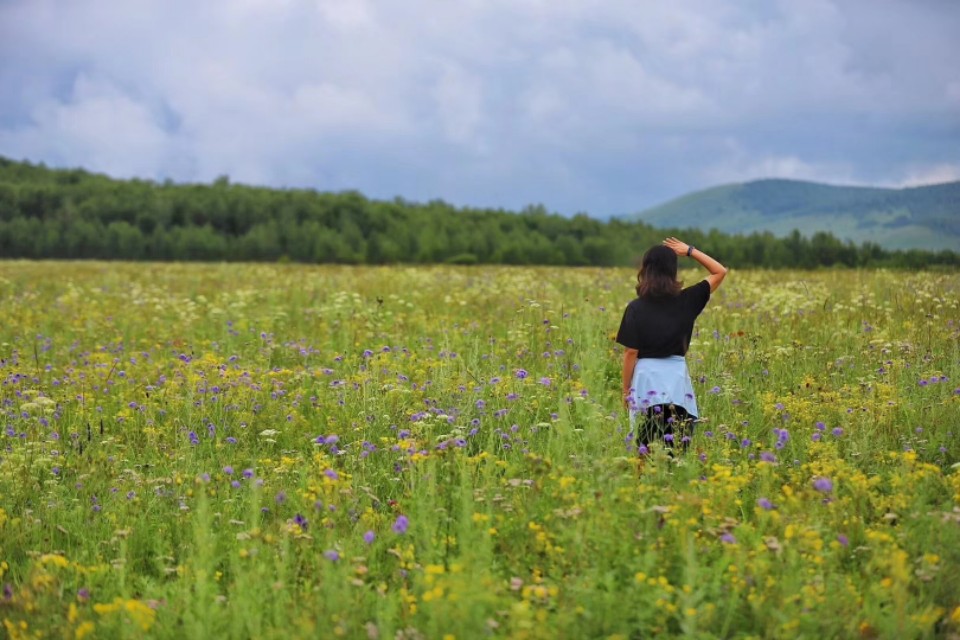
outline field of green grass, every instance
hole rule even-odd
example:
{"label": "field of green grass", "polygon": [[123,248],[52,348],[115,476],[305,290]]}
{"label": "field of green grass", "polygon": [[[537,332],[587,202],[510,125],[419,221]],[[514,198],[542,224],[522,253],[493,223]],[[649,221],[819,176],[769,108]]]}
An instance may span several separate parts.
{"label": "field of green grass", "polygon": [[[960,629],[960,275],[869,271],[731,272],[700,318],[688,358],[703,415],[688,453],[672,458],[656,447],[641,469],[620,399],[620,351],[612,339],[634,286],[634,272],[610,269],[341,267],[23,262],[0,262],[0,635],[12,638],[355,638],[391,640],[501,638],[948,638]],[[702,273],[681,274],[692,285]]]}

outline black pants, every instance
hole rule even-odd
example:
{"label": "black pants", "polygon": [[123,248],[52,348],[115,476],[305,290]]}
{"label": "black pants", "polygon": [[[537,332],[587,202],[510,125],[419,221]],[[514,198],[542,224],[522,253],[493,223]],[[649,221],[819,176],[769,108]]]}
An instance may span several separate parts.
{"label": "black pants", "polygon": [[653,442],[660,441],[669,449],[680,449],[684,451],[689,447],[689,441],[683,438],[693,435],[693,420],[696,416],[691,416],[684,407],[671,404],[659,404],[648,407],[645,412],[638,413],[637,432],[637,445],[647,447]]}

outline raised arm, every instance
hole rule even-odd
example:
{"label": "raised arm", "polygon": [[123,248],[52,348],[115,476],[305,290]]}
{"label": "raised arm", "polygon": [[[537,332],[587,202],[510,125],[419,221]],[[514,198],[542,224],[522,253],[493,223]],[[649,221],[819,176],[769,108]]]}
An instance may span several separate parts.
{"label": "raised arm", "polygon": [[690,256],[698,262],[708,270],[710,274],[706,279],[710,285],[711,293],[715,291],[721,284],[727,272],[726,268],[716,260],[700,250],[673,237],[663,240],[663,244],[671,249],[679,256]]}

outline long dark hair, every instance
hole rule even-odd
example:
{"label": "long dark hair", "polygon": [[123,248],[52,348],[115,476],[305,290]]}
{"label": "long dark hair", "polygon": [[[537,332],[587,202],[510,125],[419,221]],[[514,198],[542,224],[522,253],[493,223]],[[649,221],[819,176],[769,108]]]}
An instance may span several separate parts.
{"label": "long dark hair", "polygon": [[638,297],[645,298],[674,296],[679,295],[682,289],[682,283],[677,280],[678,259],[676,253],[671,249],[662,245],[658,245],[649,249],[643,256],[637,278],[636,292]]}

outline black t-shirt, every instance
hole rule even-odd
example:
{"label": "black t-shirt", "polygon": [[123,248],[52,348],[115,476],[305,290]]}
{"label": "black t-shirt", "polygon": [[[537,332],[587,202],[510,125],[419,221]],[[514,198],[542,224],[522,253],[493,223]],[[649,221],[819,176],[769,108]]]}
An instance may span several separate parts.
{"label": "black t-shirt", "polygon": [[679,295],[651,298],[637,298],[630,302],[625,311],[616,339],[618,343],[628,348],[637,349],[641,358],[661,358],[677,355],[684,356],[688,349],[695,321],[706,305],[710,297],[710,286],[708,281],[704,280],[685,289]]}

